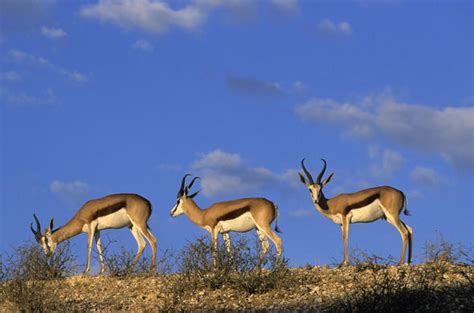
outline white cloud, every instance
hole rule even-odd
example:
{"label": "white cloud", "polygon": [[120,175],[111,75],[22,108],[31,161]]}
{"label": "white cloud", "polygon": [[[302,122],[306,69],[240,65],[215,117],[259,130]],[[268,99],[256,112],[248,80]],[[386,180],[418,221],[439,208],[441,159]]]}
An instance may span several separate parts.
{"label": "white cloud", "polygon": [[430,185],[434,186],[439,184],[441,180],[439,175],[438,175],[436,171],[430,168],[420,166],[416,166],[411,173],[411,177],[414,182],[425,185]]}
{"label": "white cloud", "polygon": [[66,182],[67,181],[54,180],[50,185],[50,190],[51,192],[68,198],[80,196],[89,192],[90,188],[88,184],[84,182],[78,180]]}
{"label": "white cloud", "polygon": [[301,208],[300,209],[294,210],[289,212],[289,215],[293,217],[300,218],[302,218],[310,216],[314,214],[314,210]]}
{"label": "white cloud", "polygon": [[172,26],[179,27],[188,30],[197,30],[204,22],[207,17],[207,13],[206,8],[212,8],[220,1],[206,1],[209,3],[201,6],[196,2],[192,2],[179,9],[173,9],[165,1],[141,0],[121,0],[115,1],[107,0],[103,0],[98,3],[85,6],[81,9],[80,14],[84,17],[97,19],[103,22],[109,22],[120,26],[127,29],[136,28],[152,33],[162,33],[168,30]]}
{"label": "white cloud", "polygon": [[[192,32],[200,30],[207,21],[212,13],[219,10],[230,14],[231,17],[238,21],[245,21],[254,20],[258,16],[259,2],[252,0],[196,0],[173,2],[173,6],[168,5],[169,1],[159,0],[102,0],[97,3],[83,6],[80,11],[80,15],[85,18],[95,19],[104,22],[113,24],[125,29],[138,29],[149,33],[158,34],[162,34],[168,31],[172,28],[177,28]],[[299,11],[297,0],[271,0],[270,6],[281,13],[292,14]]]}
{"label": "white cloud", "polygon": [[61,39],[66,37],[67,35],[67,34],[63,29],[59,28],[49,28],[45,26],[42,26],[41,30],[41,34],[46,37],[50,39]]}
{"label": "white cloud", "polygon": [[193,162],[192,166],[201,178],[201,187],[205,196],[210,197],[226,194],[237,193],[244,193],[264,187],[269,187],[282,186],[291,187],[297,180],[296,170],[288,170],[282,173],[275,173],[264,167],[254,167],[249,165],[243,160],[239,154],[233,153],[228,153],[218,149],[202,155],[201,154],[200,158]]}
{"label": "white cloud", "polygon": [[17,81],[21,80],[21,76],[15,71],[7,71],[5,72],[1,72],[0,75],[0,80],[11,81]]}
{"label": "white cloud", "polygon": [[152,52],[154,49],[153,45],[151,45],[148,41],[141,39],[139,40],[137,40],[132,46],[134,49],[143,51],[148,52]]}
{"label": "white cloud", "polygon": [[352,27],[349,23],[344,21],[338,23],[326,18],[320,21],[317,27],[317,29],[320,34],[332,36],[342,35],[345,36],[350,36],[352,33]]}
{"label": "white cloud", "polygon": [[219,149],[210,152],[206,154],[201,155],[201,158],[197,160],[193,163],[192,167],[197,169],[206,168],[236,168],[242,165],[242,161],[240,155],[231,153],[227,153]]}
{"label": "white cloud", "polygon": [[389,94],[385,93],[380,95],[365,97],[361,102],[340,102],[330,99],[312,99],[296,108],[296,114],[306,120],[329,123],[341,126],[346,132],[353,136],[363,138],[377,138],[426,153],[434,153],[443,157],[458,168],[474,168],[474,107],[450,107],[438,108],[415,104],[408,104],[397,100]]}
{"label": "white cloud", "polygon": [[48,60],[44,58],[33,55],[17,49],[13,49],[8,52],[9,58],[15,62],[25,64],[33,65],[47,68],[67,78],[76,82],[82,83],[87,81],[87,77],[83,74],[77,71],[72,71],[59,66],[52,63]]}

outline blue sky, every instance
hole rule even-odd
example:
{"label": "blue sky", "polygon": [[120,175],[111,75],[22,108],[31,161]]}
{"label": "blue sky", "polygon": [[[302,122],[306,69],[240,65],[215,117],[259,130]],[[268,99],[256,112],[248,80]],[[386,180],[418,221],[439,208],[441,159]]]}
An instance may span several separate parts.
{"label": "blue sky", "polygon": [[[422,255],[424,242],[435,239],[438,230],[448,239],[472,246],[473,238],[474,181],[473,2],[344,1],[334,2],[285,0],[261,1],[176,0],[102,1],[62,2],[58,1],[2,0],[1,4],[0,65],[1,153],[1,219],[0,248],[2,252],[32,236],[29,227],[34,211],[45,226],[52,216],[58,226],[66,222],[85,201],[112,193],[125,192],[142,194],[154,203],[150,225],[161,249],[178,248],[195,237],[207,234],[183,216],[173,220],[169,215],[182,176],[188,172],[201,176],[202,192],[195,201],[204,208],[214,202],[241,197],[263,196],[279,204],[284,253],[294,265],[323,264],[342,258],[341,228],[315,211],[305,188],[295,175],[303,156],[315,176],[320,169],[322,156],[328,161],[328,171],[336,173],[325,191],[328,197],[377,185],[391,185],[405,192],[412,216],[401,218],[414,229],[414,256]],[[384,221],[350,226],[349,246],[374,253],[399,257],[401,240],[397,230]],[[135,242],[127,230],[104,232],[135,250]],[[85,256],[85,234],[72,238],[77,254]]]}

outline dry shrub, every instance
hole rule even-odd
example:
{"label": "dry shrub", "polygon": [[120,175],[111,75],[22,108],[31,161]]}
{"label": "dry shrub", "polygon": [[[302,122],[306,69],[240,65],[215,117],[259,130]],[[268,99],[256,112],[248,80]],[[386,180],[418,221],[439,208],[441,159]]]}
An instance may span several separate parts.
{"label": "dry shrub", "polygon": [[441,233],[437,231],[436,240],[433,242],[429,241],[425,243],[424,248],[424,261],[428,263],[429,262],[439,262],[441,261],[453,263],[457,263],[461,262],[469,264],[474,264],[474,259],[472,253],[472,249],[466,247],[459,242],[454,243],[447,241]]}
{"label": "dry shrub", "polygon": [[[472,308],[474,289],[473,279],[470,275],[469,265],[454,262],[463,259],[471,259],[468,252],[460,245],[447,242],[441,236],[436,243],[427,242],[425,250],[425,258],[430,261],[425,264],[410,266],[406,265],[400,266],[392,266],[384,264],[393,264],[394,258],[386,259],[361,252],[357,257],[353,257],[355,261],[354,271],[346,279],[343,290],[344,297],[339,301],[331,305],[330,311],[359,312],[379,311],[384,312],[417,311],[435,311],[455,303],[460,311]],[[457,275],[459,279],[453,279],[452,275]]]}
{"label": "dry shrub", "polygon": [[174,310],[183,298],[191,297],[198,290],[214,290],[228,288],[236,289],[247,294],[264,293],[277,288],[281,288],[290,282],[287,265],[287,260],[278,261],[275,252],[269,248],[267,256],[259,267],[260,251],[260,242],[255,240],[256,249],[251,249],[245,237],[241,236],[233,242],[231,253],[227,252],[223,243],[219,244],[215,255],[216,259],[214,264],[211,249],[211,244],[209,236],[197,238],[195,242],[189,242],[179,253],[176,259],[178,265],[179,279],[171,278],[166,293],[166,308]]}
{"label": "dry shrub", "polygon": [[71,252],[71,247],[68,241],[58,246],[54,255],[48,258],[37,243],[27,242],[15,248],[12,252],[6,256],[6,260],[2,261],[3,275],[0,303],[7,301],[14,304],[20,311],[37,311],[52,310],[61,308],[61,303],[54,302],[54,293],[46,287],[48,280],[62,278],[75,272],[77,268],[76,257]]}
{"label": "dry shrub", "polygon": [[170,273],[172,268],[170,261],[173,253],[169,250],[165,250],[161,253],[158,254],[156,271],[151,270],[151,257],[143,255],[141,256],[132,272],[129,271],[135,257],[135,253],[128,250],[122,244],[118,251],[110,252],[116,242],[108,237],[106,237],[105,244],[103,244],[102,254],[104,261],[105,269],[108,274],[113,277],[125,277],[135,275],[145,276],[150,275]]}

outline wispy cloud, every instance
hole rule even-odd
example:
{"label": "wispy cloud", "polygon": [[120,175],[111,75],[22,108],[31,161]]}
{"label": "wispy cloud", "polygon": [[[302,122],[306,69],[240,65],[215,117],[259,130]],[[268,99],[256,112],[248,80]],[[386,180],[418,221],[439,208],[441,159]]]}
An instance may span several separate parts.
{"label": "wispy cloud", "polygon": [[269,82],[261,80],[251,77],[246,77],[228,76],[226,79],[226,83],[229,89],[239,93],[257,96],[275,96],[283,93],[283,90],[280,84],[276,82]]}
{"label": "wispy cloud", "polygon": [[49,106],[55,106],[58,102],[56,95],[52,89],[48,89],[41,95],[30,95],[26,93],[22,92],[17,93],[13,93],[5,89],[1,89],[0,98],[8,105],[12,107],[26,107]]}
{"label": "wispy cloud", "polygon": [[87,77],[83,73],[73,70],[69,70],[57,65],[42,57],[39,57],[17,49],[13,49],[8,52],[9,58],[14,61],[14,62],[42,67],[49,69],[71,80],[76,82],[81,83],[87,82]]}
{"label": "wispy cloud", "polygon": [[300,94],[305,92],[306,88],[303,82],[299,81],[295,81],[290,85],[284,86],[282,83],[274,81],[267,81],[255,78],[256,77],[246,77],[230,75],[226,77],[226,84],[229,89],[234,92],[245,95],[261,97],[271,97],[287,95],[294,94]]}
{"label": "wispy cloud", "polygon": [[17,81],[21,80],[21,76],[18,72],[14,71],[7,71],[5,72],[1,72],[0,75],[0,80],[9,81],[14,82],[12,81]]}
{"label": "wispy cloud", "polygon": [[264,167],[255,167],[248,164],[242,158],[239,154],[226,152],[219,149],[216,149],[200,156],[199,158],[192,163],[192,168],[201,176],[202,180],[201,184],[204,195],[208,197],[226,194],[237,193],[243,193],[260,188],[265,187],[285,186],[288,187],[293,186],[297,181],[296,170],[287,170],[281,173],[276,173]]}
{"label": "wispy cloud", "polygon": [[154,49],[153,45],[151,44],[147,41],[143,39],[142,39],[135,41],[132,46],[132,48],[138,50],[146,52],[152,52]]}
{"label": "wispy cloud", "polygon": [[358,102],[341,102],[331,99],[312,99],[296,108],[296,114],[305,120],[329,123],[339,126],[352,136],[362,138],[377,138],[394,143],[419,151],[427,153],[434,153],[442,156],[457,168],[463,168],[474,169],[474,140],[472,135],[474,131],[474,107],[451,107],[437,108],[429,106],[405,103],[397,100],[389,93],[374,96],[368,96]]}
{"label": "wispy cloud", "polygon": [[404,161],[403,157],[399,152],[389,149],[383,149],[381,152],[378,147],[374,145],[370,145],[368,151],[368,155],[370,159],[375,163],[370,166],[370,171],[373,177],[378,178],[382,178],[386,179],[392,177],[393,174],[402,168]]}
{"label": "wispy cloud", "polygon": [[289,211],[289,215],[296,218],[304,218],[313,215],[315,211],[310,209],[300,208],[295,210]]}
{"label": "wispy cloud", "polygon": [[46,37],[50,39],[56,40],[57,39],[62,39],[66,37],[68,35],[67,34],[63,29],[59,28],[49,28],[45,26],[42,26],[41,29],[41,34]]}
{"label": "wispy cloud", "polygon": [[323,35],[330,36],[348,36],[352,35],[353,32],[351,24],[345,21],[339,22],[335,22],[327,18],[320,21],[317,27],[318,32]]}
{"label": "wispy cloud", "polygon": [[49,188],[51,192],[59,196],[65,200],[69,202],[74,202],[80,199],[90,191],[90,187],[87,183],[77,180],[71,181],[67,181],[55,180],[50,183]]}
{"label": "wispy cloud", "polygon": [[299,13],[300,11],[298,0],[271,0],[270,3],[271,4],[273,9],[274,9],[278,12],[287,15],[294,15]]}
{"label": "wispy cloud", "polygon": [[428,185],[433,186],[438,185],[441,181],[440,177],[436,171],[428,167],[416,166],[411,173],[411,179],[415,182],[424,185]]}

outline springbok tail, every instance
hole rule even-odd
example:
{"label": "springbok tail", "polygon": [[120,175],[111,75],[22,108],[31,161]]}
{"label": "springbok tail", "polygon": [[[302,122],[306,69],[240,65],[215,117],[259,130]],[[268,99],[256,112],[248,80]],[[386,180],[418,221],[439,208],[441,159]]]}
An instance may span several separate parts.
{"label": "springbok tail", "polygon": [[278,226],[279,210],[277,205],[275,203],[274,206],[276,215],[275,222],[275,226],[274,230],[278,233],[282,233]]}
{"label": "springbok tail", "polygon": [[411,215],[411,212],[408,210],[407,205],[408,205],[407,203],[407,199],[405,195],[406,194],[403,194],[404,198],[404,202],[403,211],[404,215],[409,216]]}

